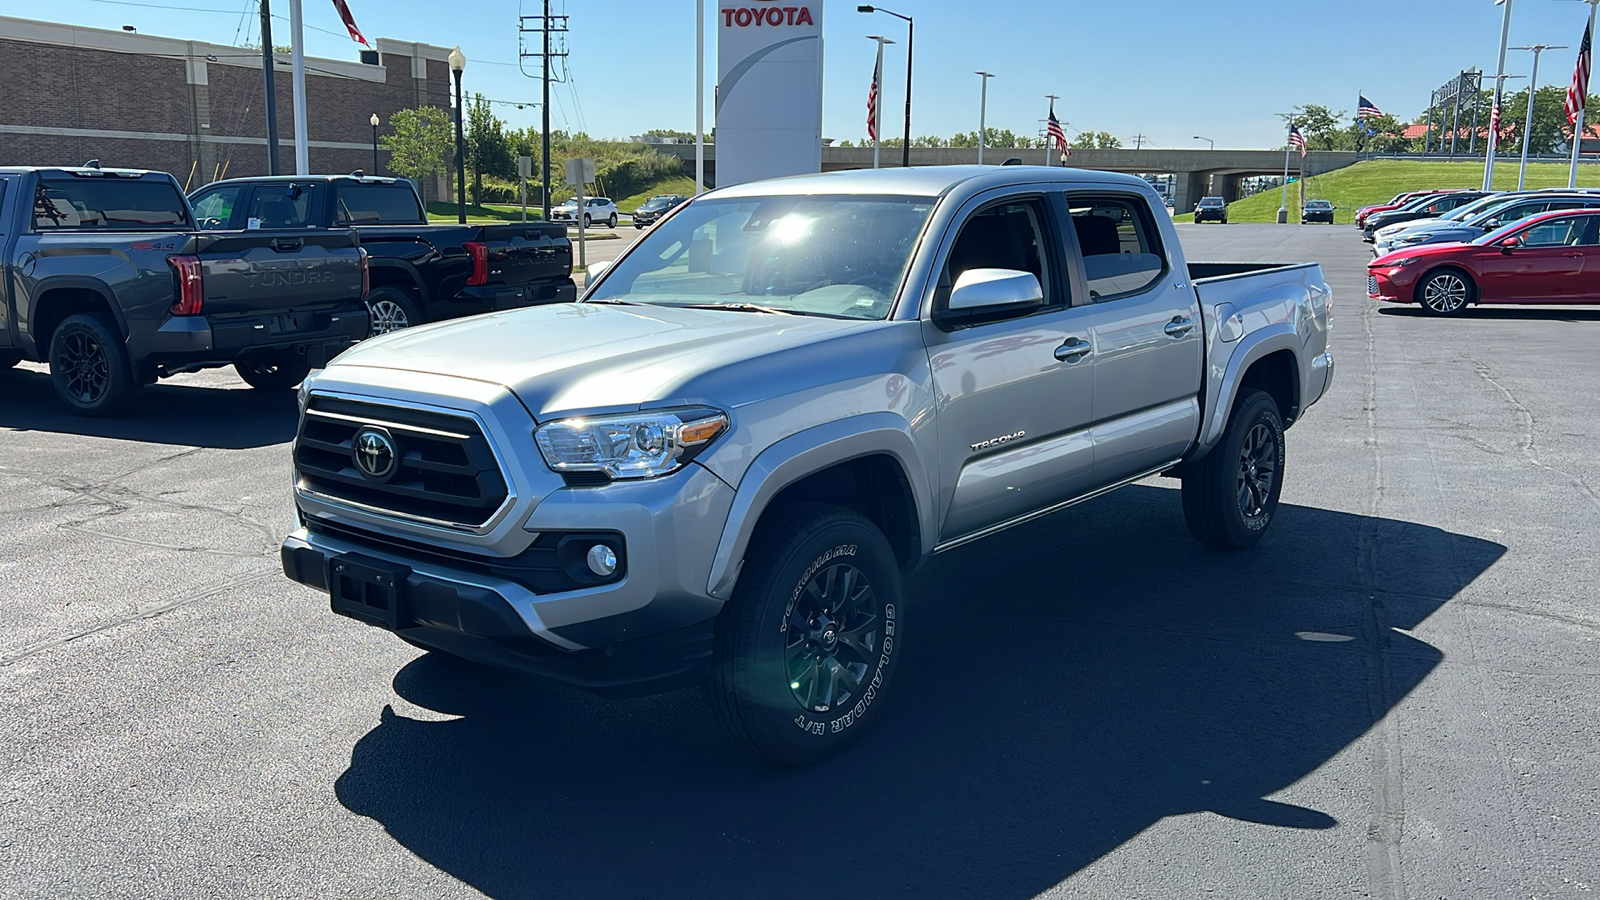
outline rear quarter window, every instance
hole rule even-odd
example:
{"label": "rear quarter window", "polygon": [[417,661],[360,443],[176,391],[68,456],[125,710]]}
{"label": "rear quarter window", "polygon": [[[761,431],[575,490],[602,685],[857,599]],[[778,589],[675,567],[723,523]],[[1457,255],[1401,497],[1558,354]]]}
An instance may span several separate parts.
{"label": "rear quarter window", "polygon": [[34,198],[33,218],[35,230],[101,230],[116,231],[165,230],[187,226],[189,215],[187,203],[175,185],[163,180],[125,180],[112,176],[40,178]]}
{"label": "rear quarter window", "polygon": [[336,223],[343,225],[409,224],[425,224],[421,207],[412,188],[408,184],[394,183],[390,184],[342,184],[337,188]]}

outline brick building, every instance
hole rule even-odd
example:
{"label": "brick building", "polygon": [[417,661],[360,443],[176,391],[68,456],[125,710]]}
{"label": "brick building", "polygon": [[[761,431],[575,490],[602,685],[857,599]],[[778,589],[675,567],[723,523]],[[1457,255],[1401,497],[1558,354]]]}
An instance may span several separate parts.
{"label": "brick building", "polygon": [[[93,157],[110,166],[170,171],[191,189],[217,178],[267,174],[263,80],[259,50],[0,16],[0,151],[0,165],[78,165]],[[449,48],[379,38],[360,62],[307,57],[307,110],[310,167],[313,174],[373,169],[372,113],[380,116],[380,135],[396,110],[428,105],[450,108]],[[294,172],[292,90],[288,55],[278,54],[275,77],[281,169]],[[430,198],[449,189],[428,185]],[[380,151],[380,168],[387,166],[387,151]]]}

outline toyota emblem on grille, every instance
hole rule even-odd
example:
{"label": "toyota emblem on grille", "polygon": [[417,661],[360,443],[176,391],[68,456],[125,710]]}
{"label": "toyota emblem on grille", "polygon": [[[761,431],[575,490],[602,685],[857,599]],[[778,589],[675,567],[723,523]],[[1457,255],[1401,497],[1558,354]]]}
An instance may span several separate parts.
{"label": "toyota emblem on grille", "polygon": [[386,480],[393,472],[396,466],[397,452],[393,439],[388,432],[381,428],[368,426],[357,431],[352,440],[352,454],[355,465],[366,477],[376,480]]}

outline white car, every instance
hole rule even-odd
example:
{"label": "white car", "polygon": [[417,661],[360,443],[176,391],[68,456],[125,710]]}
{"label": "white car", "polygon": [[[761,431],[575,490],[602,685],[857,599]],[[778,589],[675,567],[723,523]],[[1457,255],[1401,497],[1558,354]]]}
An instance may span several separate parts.
{"label": "white car", "polygon": [[[588,226],[602,222],[613,229],[618,223],[619,212],[615,204],[610,198],[600,197],[584,198],[583,225]],[[551,218],[552,222],[578,222],[578,198],[569,198],[566,202],[552,209]]]}

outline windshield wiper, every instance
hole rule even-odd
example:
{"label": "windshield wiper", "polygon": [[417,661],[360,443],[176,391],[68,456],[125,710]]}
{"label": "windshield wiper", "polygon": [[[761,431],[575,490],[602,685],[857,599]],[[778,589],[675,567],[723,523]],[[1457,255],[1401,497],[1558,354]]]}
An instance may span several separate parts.
{"label": "windshield wiper", "polygon": [[784,309],[742,301],[728,302],[683,304],[679,308],[718,310],[753,311],[784,315],[809,315],[811,314],[800,310]]}
{"label": "windshield wiper", "polygon": [[642,305],[634,301],[630,301],[617,298],[598,298],[594,299],[584,300],[579,302],[586,304],[628,305]]}

